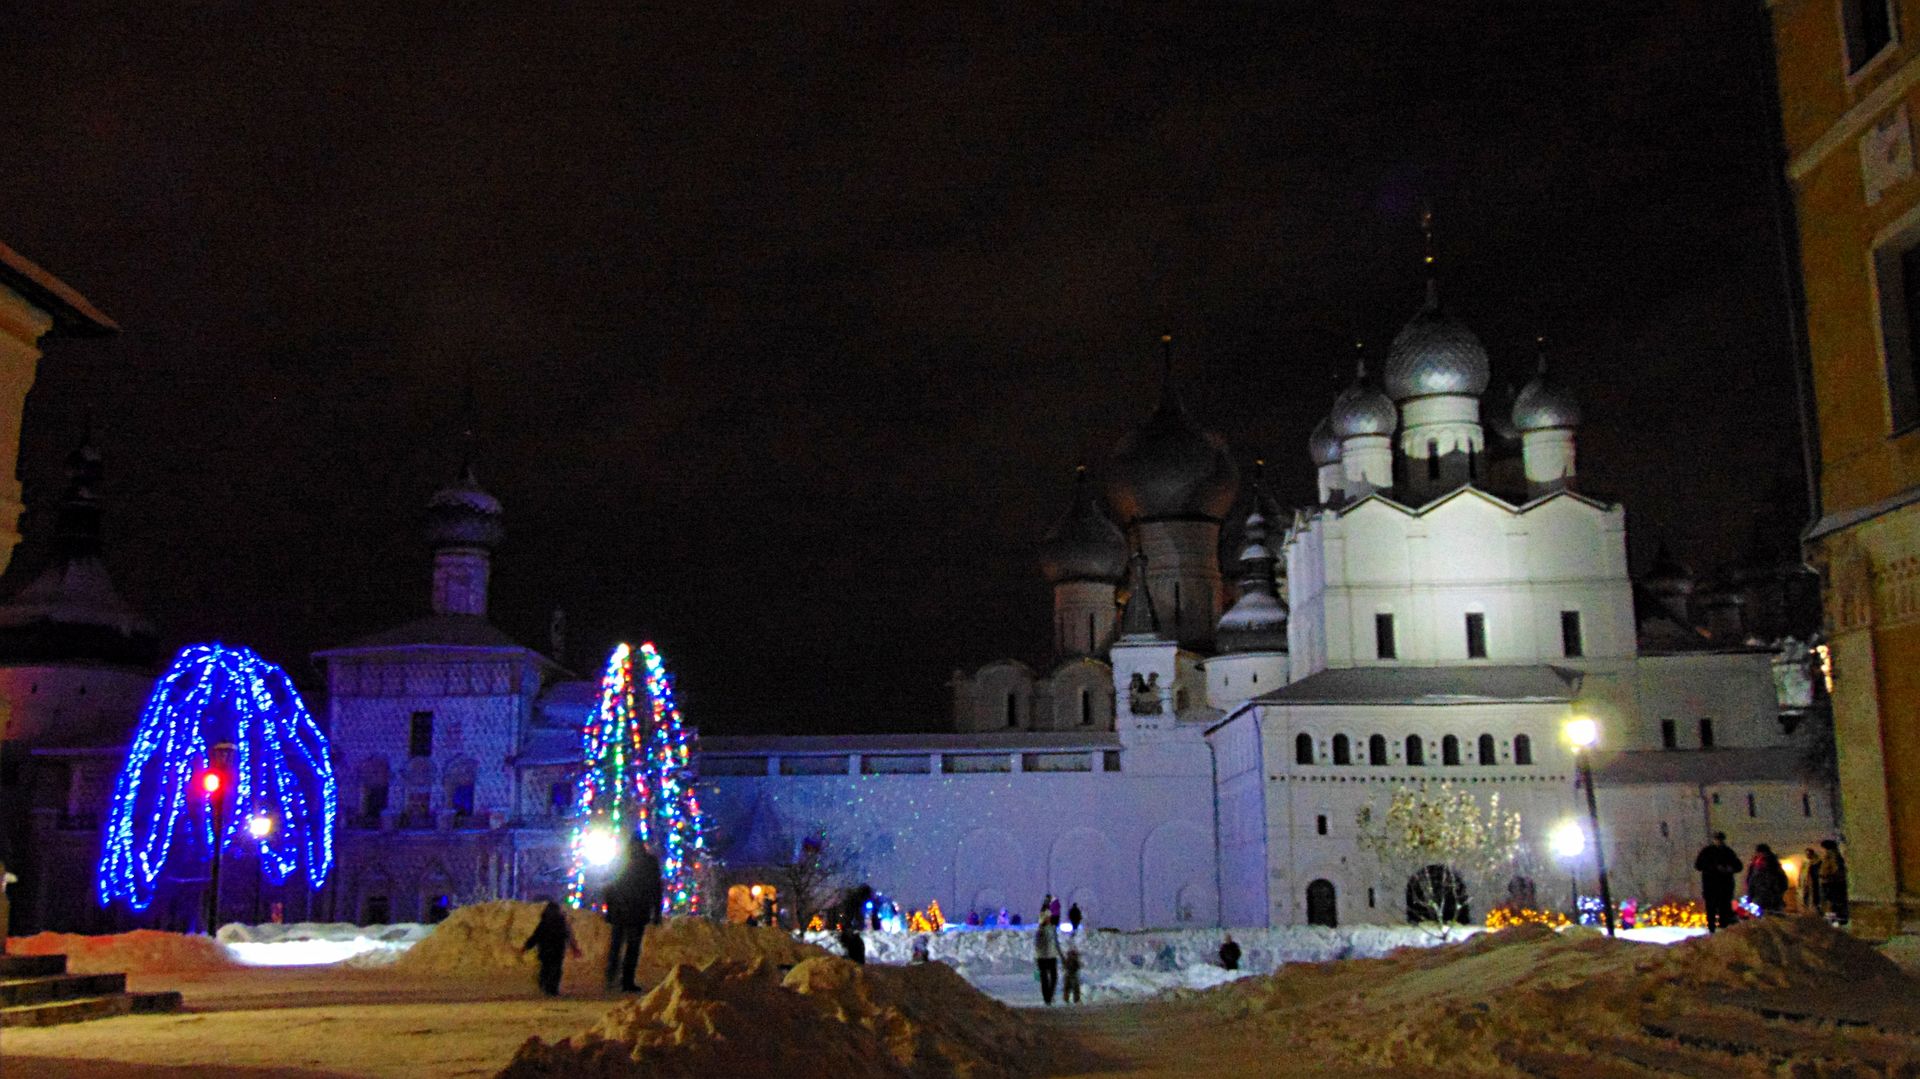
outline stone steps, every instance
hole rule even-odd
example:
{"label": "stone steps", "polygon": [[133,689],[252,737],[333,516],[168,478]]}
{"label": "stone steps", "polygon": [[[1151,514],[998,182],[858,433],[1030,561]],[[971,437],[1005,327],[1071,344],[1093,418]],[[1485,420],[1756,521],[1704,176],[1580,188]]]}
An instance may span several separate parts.
{"label": "stone steps", "polygon": [[182,1000],[178,992],[131,993],[126,990],[126,975],[119,973],[84,975],[66,973],[65,955],[28,956],[0,955],[0,1028],[44,1026],[131,1014],[169,1012],[179,1009]]}

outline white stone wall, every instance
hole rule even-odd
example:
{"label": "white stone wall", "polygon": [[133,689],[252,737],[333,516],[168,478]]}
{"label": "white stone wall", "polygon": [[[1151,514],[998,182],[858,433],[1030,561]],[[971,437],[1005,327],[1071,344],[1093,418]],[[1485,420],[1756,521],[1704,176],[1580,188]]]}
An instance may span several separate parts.
{"label": "white stone wall", "polygon": [[1664,749],[1662,721],[1673,722],[1677,749],[1701,749],[1701,720],[1710,720],[1713,745],[1718,748],[1754,748],[1789,744],[1790,740],[1778,722],[1778,698],[1772,678],[1770,653],[1757,651],[1644,656],[1629,662],[1589,661],[1566,664],[1584,669],[1579,708],[1600,722],[1605,746],[1623,750]]}
{"label": "white stone wall", "polygon": [[0,668],[0,701],[5,701],[7,714],[5,740],[32,745],[91,744],[116,738],[130,739],[154,684],[152,675],[124,669],[73,664],[44,664]]}

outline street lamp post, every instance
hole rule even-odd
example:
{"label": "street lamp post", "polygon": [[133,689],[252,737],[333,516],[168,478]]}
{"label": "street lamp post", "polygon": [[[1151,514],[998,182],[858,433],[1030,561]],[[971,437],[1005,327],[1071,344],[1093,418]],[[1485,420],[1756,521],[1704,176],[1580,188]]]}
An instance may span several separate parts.
{"label": "street lamp post", "polygon": [[1591,752],[1599,739],[1599,726],[1592,718],[1576,717],[1568,722],[1565,729],[1569,741],[1573,746],[1581,783],[1585,789],[1587,808],[1593,835],[1593,846],[1605,927],[1609,936],[1616,936],[1615,923],[1608,872],[1606,866],[1591,764]]}
{"label": "street lamp post", "polygon": [[1579,921],[1578,860],[1585,852],[1587,842],[1585,832],[1577,822],[1569,818],[1556,826],[1548,837],[1552,852],[1566,863],[1570,885],[1570,911],[1575,922]]}
{"label": "street lamp post", "polygon": [[226,807],[236,751],[235,744],[224,742],[211,746],[208,756],[208,770],[201,781],[208,798],[212,842],[209,889],[207,905],[207,931],[210,936],[217,932],[220,907],[221,869],[226,821]]}

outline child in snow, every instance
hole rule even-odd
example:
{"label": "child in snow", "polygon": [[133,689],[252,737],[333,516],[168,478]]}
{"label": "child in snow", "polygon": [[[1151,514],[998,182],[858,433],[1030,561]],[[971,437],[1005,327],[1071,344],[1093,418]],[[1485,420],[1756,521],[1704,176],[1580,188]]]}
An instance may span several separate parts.
{"label": "child in snow", "polygon": [[1069,937],[1062,962],[1064,977],[1062,989],[1062,998],[1064,1003],[1079,1003],[1081,999],[1080,974],[1081,958],[1077,948],[1077,940]]}
{"label": "child in snow", "polygon": [[565,952],[569,951],[577,958],[582,954],[570,931],[564,912],[557,902],[548,899],[541,913],[537,926],[523,946],[523,951],[535,949],[539,964],[538,985],[547,996],[558,996]]}

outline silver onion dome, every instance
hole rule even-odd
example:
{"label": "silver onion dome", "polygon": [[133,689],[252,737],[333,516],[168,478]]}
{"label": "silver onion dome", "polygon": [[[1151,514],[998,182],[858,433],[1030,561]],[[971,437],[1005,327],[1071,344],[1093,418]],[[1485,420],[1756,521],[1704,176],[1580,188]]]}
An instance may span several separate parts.
{"label": "silver onion dome", "polygon": [[1426,303],[1398,333],[1390,347],[1383,376],[1385,391],[1396,401],[1431,395],[1455,395],[1480,396],[1487,388],[1491,365],[1484,346],[1466,325],[1445,312],[1440,305],[1437,286],[1430,279]]}
{"label": "silver onion dome", "polygon": [[1581,421],[1581,411],[1578,403],[1569,390],[1549,376],[1543,352],[1536,374],[1516,395],[1512,413],[1513,426],[1521,432],[1577,427]]}
{"label": "silver onion dome", "polygon": [[1072,505],[1041,541],[1038,552],[1043,575],[1051,583],[1075,580],[1118,582],[1127,574],[1129,551],[1123,532],[1107,515],[1084,467],[1078,471]]}
{"label": "silver onion dome", "polygon": [[469,462],[454,482],[434,492],[427,502],[427,538],[433,547],[457,546],[494,548],[504,538],[503,509],[500,502],[480,486],[473,468]]}
{"label": "silver onion dome", "polygon": [[1336,439],[1365,435],[1391,435],[1396,428],[1398,413],[1393,401],[1370,381],[1363,362],[1357,366],[1355,379],[1337,396],[1326,420],[1331,435]]}
{"label": "silver onion dome", "polygon": [[1314,465],[1321,466],[1336,463],[1342,461],[1340,440],[1332,432],[1329,417],[1323,417],[1315,426],[1309,438],[1309,451]]}

